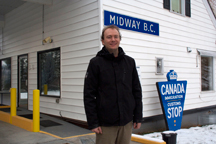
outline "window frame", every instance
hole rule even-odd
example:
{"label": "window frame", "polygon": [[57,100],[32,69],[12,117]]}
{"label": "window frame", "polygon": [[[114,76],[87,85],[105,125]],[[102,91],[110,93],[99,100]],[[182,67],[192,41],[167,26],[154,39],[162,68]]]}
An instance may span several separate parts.
{"label": "window frame", "polygon": [[40,77],[41,76],[40,69],[40,64],[39,60],[40,62],[39,56],[41,53],[45,53],[54,51],[59,50],[60,55],[59,68],[59,72],[60,70],[59,75],[59,93],[60,95],[48,95],[42,94],[41,90],[40,92],[40,96],[48,97],[61,98],[61,49],[60,47],[56,47],[58,48],[53,48],[48,50],[40,51],[37,52],[37,89],[39,90],[41,89],[40,84],[41,83],[40,80],[41,80]]}
{"label": "window frame", "polygon": [[185,16],[185,0],[179,0],[181,4],[180,3],[181,7],[180,6],[181,13],[178,13],[172,10],[172,1],[174,0],[170,0],[170,12],[180,15]]}
{"label": "window frame", "polygon": [[[2,91],[2,66],[2,61],[9,59],[10,61],[10,87],[11,89],[12,83],[12,76],[11,78],[12,73],[12,69],[11,65],[13,64],[11,64],[12,60],[11,57],[7,57],[9,58],[0,59],[0,77],[1,81],[0,86],[0,91]],[[3,90],[4,91],[10,91],[10,88],[9,90]]]}
{"label": "window frame", "polygon": [[[214,76],[215,78],[214,69],[214,60],[215,60],[214,56],[206,55],[200,55],[200,70],[201,74],[200,72],[201,78],[201,92],[203,93],[207,92],[211,92],[215,91],[214,85],[215,87],[214,81],[215,83]],[[212,89],[208,90],[203,90],[202,85],[202,64],[201,60],[202,62],[202,57],[211,57],[212,59]]]}
{"label": "window frame", "polygon": [[172,11],[172,0],[163,0],[163,7],[164,9],[168,9],[171,13],[174,13],[178,15],[184,16],[191,17],[191,0],[181,0],[181,11],[183,12],[179,13]]}

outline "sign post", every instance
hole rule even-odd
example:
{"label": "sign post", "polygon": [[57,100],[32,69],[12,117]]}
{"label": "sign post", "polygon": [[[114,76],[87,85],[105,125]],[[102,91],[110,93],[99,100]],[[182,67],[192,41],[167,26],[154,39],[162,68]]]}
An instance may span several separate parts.
{"label": "sign post", "polygon": [[161,106],[163,111],[163,114],[165,118],[166,124],[167,129],[170,130],[175,131],[179,129],[181,129],[181,125],[183,113],[185,97],[187,84],[187,81],[177,81],[177,73],[173,70],[169,70],[171,71],[167,73],[167,80],[169,81],[161,82],[156,82],[156,84],[158,92],[160,99]]}

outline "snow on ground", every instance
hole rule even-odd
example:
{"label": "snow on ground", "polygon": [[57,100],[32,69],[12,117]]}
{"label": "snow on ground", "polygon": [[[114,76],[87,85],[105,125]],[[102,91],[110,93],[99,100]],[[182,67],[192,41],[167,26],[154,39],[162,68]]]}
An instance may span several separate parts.
{"label": "snow on ground", "polygon": [[[208,125],[200,127],[192,127],[188,129],[182,129],[175,131],[177,134],[177,144],[216,144],[216,124],[212,125]],[[160,139],[162,139],[162,135],[161,132],[154,132],[156,133],[152,133],[143,135],[143,136],[148,137]]]}

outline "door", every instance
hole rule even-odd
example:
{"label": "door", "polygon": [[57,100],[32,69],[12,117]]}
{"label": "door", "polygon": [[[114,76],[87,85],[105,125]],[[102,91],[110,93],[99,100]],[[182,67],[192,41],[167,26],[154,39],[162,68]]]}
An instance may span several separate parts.
{"label": "door", "polygon": [[22,56],[18,56],[18,107],[20,107],[28,109],[28,55],[20,55]]}

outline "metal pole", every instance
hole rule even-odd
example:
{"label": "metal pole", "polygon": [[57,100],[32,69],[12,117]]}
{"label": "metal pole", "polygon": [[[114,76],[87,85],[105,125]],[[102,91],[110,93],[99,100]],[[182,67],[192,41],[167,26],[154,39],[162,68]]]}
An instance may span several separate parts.
{"label": "metal pole", "polygon": [[47,95],[48,88],[47,84],[44,84],[44,95]]}
{"label": "metal pole", "polygon": [[33,90],[33,132],[39,132],[40,130],[40,98],[39,96],[40,92],[37,88],[36,90]]}
{"label": "metal pole", "polygon": [[16,116],[16,88],[12,88],[10,89],[11,101],[11,109],[10,107],[11,116],[10,123],[12,123],[12,116]]}

